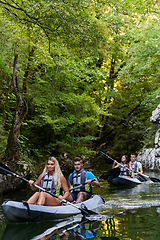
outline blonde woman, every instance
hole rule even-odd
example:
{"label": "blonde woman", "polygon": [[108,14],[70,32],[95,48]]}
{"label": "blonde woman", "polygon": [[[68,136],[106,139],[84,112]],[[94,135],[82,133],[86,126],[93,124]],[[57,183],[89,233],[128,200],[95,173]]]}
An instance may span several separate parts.
{"label": "blonde woman", "polygon": [[[41,174],[35,182],[32,180],[29,181],[30,186],[32,190],[36,190],[37,188],[33,186],[33,183],[37,185],[39,185],[46,190],[50,192],[59,196],[58,198],[54,197],[51,195],[45,192],[41,191],[42,192],[37,192],[33,195],[31,196],[27,202],[29,204],[33,204],[49,206],[58,206],[60,205],[62,200],[67,198],[69,195],[69,189],[67,183],[67,182],[61,171],[58,161],[55,157],[49,157],[46,164],[42,174]],[[60,195],[60,188],[62,188],[64,192],[64,196]]]}

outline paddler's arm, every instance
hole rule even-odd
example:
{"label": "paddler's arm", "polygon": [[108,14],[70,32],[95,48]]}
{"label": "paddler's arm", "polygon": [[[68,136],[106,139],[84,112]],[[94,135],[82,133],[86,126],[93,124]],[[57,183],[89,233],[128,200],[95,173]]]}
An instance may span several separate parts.
{"label": "paddler's arm", "polygon": [[[120,166],[116,160],[115,160],[112,166],[112,169],[117,168]],[[116,166],[116,164],[117,164],[117,165]]]}
{"label": "paddler's arm", "polygon": [[138,169],[140,170],[139,174],[143,174],[143,169],[142,168]]}
{"label": "paddler's arm", "polygon": [[33,184],[34,183],[36,185],[40,185],[41,180],[42,176],[42,174],[41,174],[36,181],[35,183],[33,180],[29,180],[29,184],[32,190],[36,190],[37,188],[38,187],[34,187]]}
{"label": "paddler's arm", "polygon": [[59,200],[61,200],[65,199],[70,195],[68,185],[66,180],[64,176],[62,174],[60,178],[61,180],[61,185],[64,191],[64,195],[63,196],[61,195],[59,196]]}
{"label": "paddler's arm", "polygon": [[87,184],[90,185],[92,184],[94,187],[100,187],[100,183],[99,182],[96,178],[92,172],[88,171],[87,170],[85,175],[87,180]]}
{"label": "paddler's arm", "polygon": [[128,168],[131,172],[132,170],[132,168],[131,163],[128,163]]}
{"label": "paddler's arm", "polygon": [[139,175],[143,174],[143,169],[141,168],[139,168],[139,172],[138,173],[134,173]]}
{"label": "paddler's arm", "polygon": [[95,187],[100,187],[100,184],[98,180],[96,179],[94,180],[88,179],[87,182],[88,185],[92,185],[91,184]]}

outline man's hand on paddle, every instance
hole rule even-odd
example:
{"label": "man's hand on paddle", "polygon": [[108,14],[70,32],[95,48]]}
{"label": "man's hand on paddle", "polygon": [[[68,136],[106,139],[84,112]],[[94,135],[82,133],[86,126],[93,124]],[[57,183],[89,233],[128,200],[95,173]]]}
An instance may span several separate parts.
{"label": "man's hand on paddle", "polygon": [[88,185],[92,185],[91,184],[95,187],[100,187],[100,185],[99,181],[95,179],[95,180],[88,179],[87,182]]}

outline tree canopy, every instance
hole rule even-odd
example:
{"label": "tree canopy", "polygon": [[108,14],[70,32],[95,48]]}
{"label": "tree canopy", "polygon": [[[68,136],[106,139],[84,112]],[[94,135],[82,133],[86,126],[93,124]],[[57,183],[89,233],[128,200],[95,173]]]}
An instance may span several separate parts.
{"label": "tree canopy", "polygon": [[10,149],[14,148],[12,140],[9,147],[7,143],[13,124],[17,104],[18,104],[13,86],[13,63],[16,52],[18,56],[16,79],[18,91],[25,103],[27,108],[19,130],[17,154],[23,159],[28,158],[45,158],[49,155],[59,156],[67,153],[70,158],[79,155],[86,159],[95,157],[97,149],[105,147],[110,152],[121,154],[140,150],[144,145],[153,143],[153,132],[155,127],[150,124],[149,120],[152,110],[158,105],[159,97],[159,57],[160,42],[159,31],[159,9],[157,1],[144,0],[136,1],[104,1],[55,1],[51,0],[45,1],[9,0],[0,2],[0,12],[1,16],[0,23],[1,40],[0,49],[1,53],[0,68],[0,91],[1,95],[0,106],[1,136],[0,134],[1,144],[0,150],[2,156],[7,156],[11,153]]}

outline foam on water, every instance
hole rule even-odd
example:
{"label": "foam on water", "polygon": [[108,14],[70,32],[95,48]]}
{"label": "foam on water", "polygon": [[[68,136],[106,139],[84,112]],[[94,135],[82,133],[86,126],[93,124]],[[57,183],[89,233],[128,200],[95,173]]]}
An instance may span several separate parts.
{"label": "foam on water", "polygon": [[107,212],[107,208],[109,212],[112,209],[128,209],[143,208],[147,208],[153,206],[160,206],[160,200],[156,199],[158,200],[141,200],[137,202],[137,201],[125,199],[121,199],[120,201],[116,201],[116,202],[113,200],[105,202],[104,206],[103,207]]}

